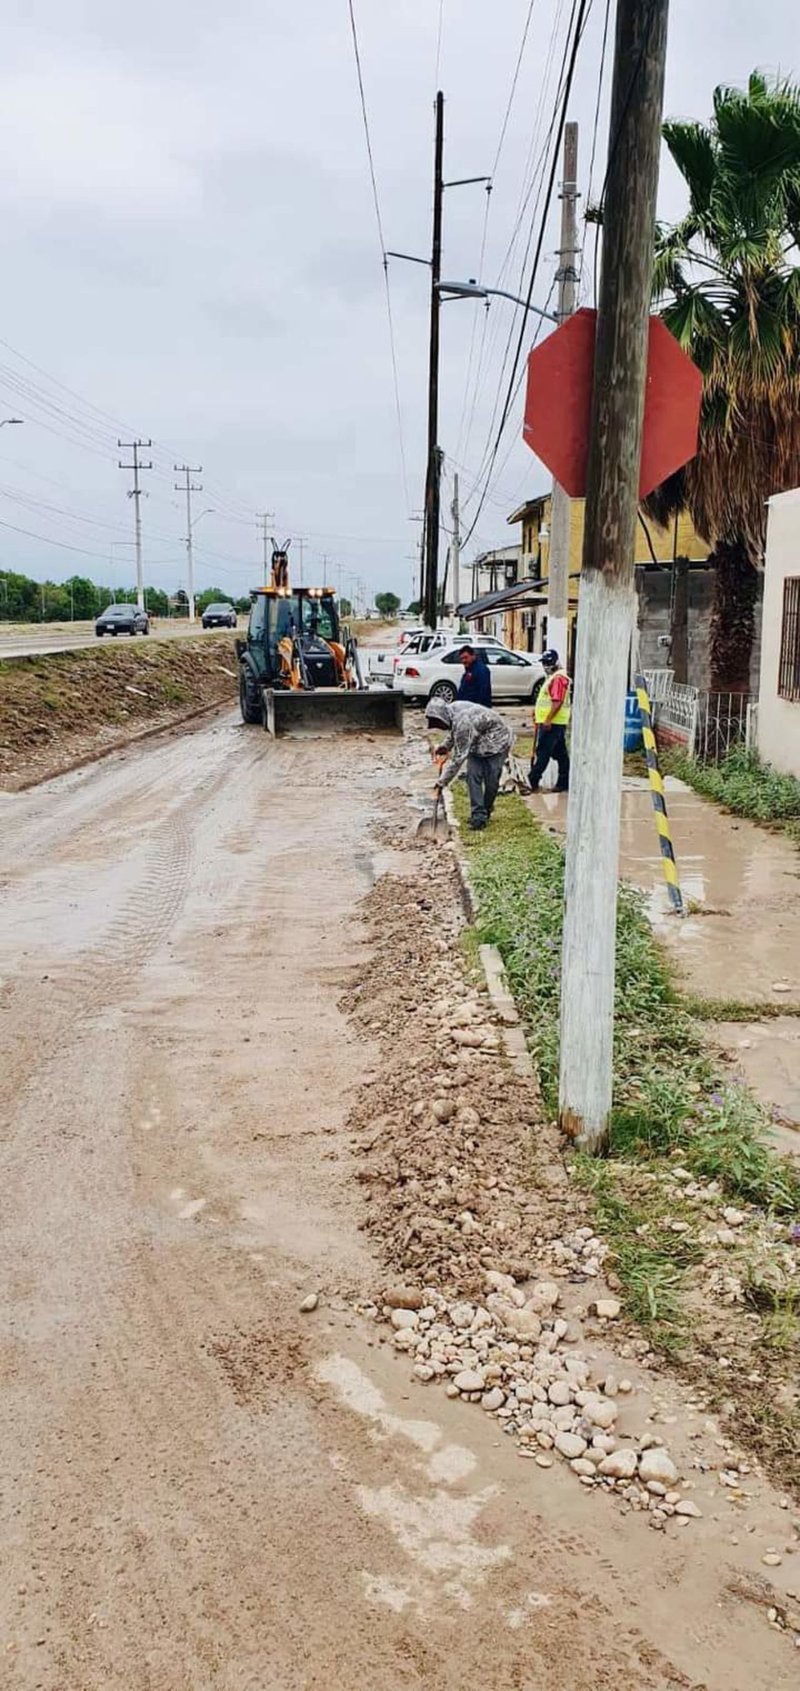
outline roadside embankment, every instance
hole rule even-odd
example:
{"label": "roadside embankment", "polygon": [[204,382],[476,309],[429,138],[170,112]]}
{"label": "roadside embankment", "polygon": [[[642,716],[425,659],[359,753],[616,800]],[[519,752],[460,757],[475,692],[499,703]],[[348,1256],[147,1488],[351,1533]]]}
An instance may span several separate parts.
{"label": "roadside embankment", "polygon": [[169,642],[142,642],[106,645],[0,663],[0,788],[11,792],[122,745],[145,732],[168,726],[199,711],[234,699],[237,667],[230,634]]}

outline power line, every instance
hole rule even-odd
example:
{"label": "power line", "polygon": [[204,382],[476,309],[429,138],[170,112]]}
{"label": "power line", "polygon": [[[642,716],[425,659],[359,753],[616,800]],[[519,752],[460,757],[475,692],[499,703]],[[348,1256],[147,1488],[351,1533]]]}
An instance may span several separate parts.
{"label": "power line", "polygon": [[593,0],[580,0],[562,97],[545,199],[516,349],[504,404],[486,475],[486,484],[470,528],[463,543],[467,544],[476,525],[483,506],[502,437],[518,387],[517,376],[524,341],[526,325],[544,240],[559,158],[559,153],[577,58],[584,26]]}
{"label": "power line", "polygon": [[[586,202],[586,213],[590,209],[594,172],[599,123],[606,59],[610,20],[611,0],[606,0],[596,103],[594,115],[588,184]],[[599,242],[599,222],[595,226],[594,260],[593,264],[594,278],[594,297],[596,305],[597,291],[597,261]],[[584,259],[588,229],[588,221],[585,213],[581,253],[581,274],[583,274]]]}
{"label": "power line", "polygon": [[513,74],[494,161],[490,173],[493,179],[496,174],[507,131],[531,23],[536,0],[529,0],[529,4],[520,45]]}
{"label": "power line", "polygon": [[[522,291],[533,231],[543,192],[545,165],[552,138],[558,104],[566,68],[570,36],[575,18],[576,0],[572,0],[572,10],[565,40],[561,69],[555,92],[553,110],[545,138],[535,163],[546,98],[555,57],[555,51],[564,0],[559,0],[551,31],[543,80],[542,94],[526,162],[514,226],[494,285],[500,287],[504,281],[521,232],[524,214],[536,187],[536,197],[531,218],[516,291]],[[502,386],[513,340],[514,318],[513,313],[509,325],[491,413],[486,443],[481,459],[482,466],[488,463]],[[485,316],[471,411],[464,446],[465,455],[468,449],[478,397],[489,323],[488,311]],[[488,335],[487,363],[491,361],[501,320],[496,317],[492,333]]]}
{"label": "power line", "polygon": [[434,89],[437,90],[440,86],[440,72],[444,14],[444,0],[439,0],[438,22],[437,35]]}
{"label": "power line", "polygon": [[374,207],[382,261],[396,415],[404,497],[406,510],[410,507],[410,501],[401,408],[397,359],[386,244],[382,219],[370,129],[354,5],[354,0],[348,0],[348,5],[361,109]]}

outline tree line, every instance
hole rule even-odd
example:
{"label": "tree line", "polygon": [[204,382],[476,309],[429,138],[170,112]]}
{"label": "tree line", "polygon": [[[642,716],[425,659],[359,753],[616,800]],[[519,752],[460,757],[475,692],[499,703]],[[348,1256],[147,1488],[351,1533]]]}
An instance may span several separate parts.
{"label": "tree line", "polygon": [[[0,622],[38,623],[43,622],[91,621],[110,603],[136,603],[136,587],[114,588],[96,583],[86,577],[76,575],[61,583],[35,580],[19,572],[0,570]],[[154,617],[188,616],[188,596],[183,588],[171,595],[161,588],[148,586],[144,589],[146,607]],[[232,600],[229,591],[212,586],[195,595],[198,615],[212,602],[232,601],[240,612],[250,611],[249,595]]]}

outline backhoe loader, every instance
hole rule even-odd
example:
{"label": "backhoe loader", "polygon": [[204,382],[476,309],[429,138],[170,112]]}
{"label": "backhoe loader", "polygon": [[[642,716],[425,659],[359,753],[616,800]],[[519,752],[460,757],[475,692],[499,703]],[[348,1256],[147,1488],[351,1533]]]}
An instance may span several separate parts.
{"label": "backhoe loader", "polygon": [[289,579],[289,540],[279,547],[273,538],[270,584],[251,592],[251,608],[246,639],[237,641],[241,716],[245,723],[261,723],[272,736],[292,731],[329,732],[356,731],[402,733],[402,699],[396,695],[370,691],[364,683],[356,641],[340,623],[334,590],[329,587],[291,587]]}

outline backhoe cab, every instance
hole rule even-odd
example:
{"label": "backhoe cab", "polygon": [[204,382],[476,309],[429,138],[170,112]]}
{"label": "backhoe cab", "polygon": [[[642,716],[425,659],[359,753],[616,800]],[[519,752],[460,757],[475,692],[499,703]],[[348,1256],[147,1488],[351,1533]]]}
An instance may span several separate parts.
{"label": "backhoe cab", "polygon": [[402,733],[402,702],[398,697],[375,694],[365,688],[357,647],[348,629],[340,624],[335,595],[331,587],[290,587],[288,558],[289,540],[280,548],[274,540],[270,584],[251,593],[251,609],[246,639],[237,641],[241,712],[244,723],[262,723],[271,734],[279,734],[290,728],[337,731],[349,728]]}

